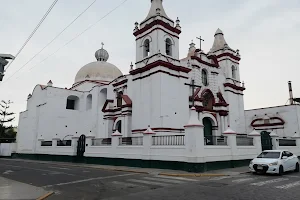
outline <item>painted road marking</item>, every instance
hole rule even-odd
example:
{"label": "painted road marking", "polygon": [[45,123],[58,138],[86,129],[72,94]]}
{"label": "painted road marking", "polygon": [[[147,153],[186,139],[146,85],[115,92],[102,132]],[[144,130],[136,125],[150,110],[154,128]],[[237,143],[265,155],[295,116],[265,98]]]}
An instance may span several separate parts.
{"label": "painted road marking", "polygon": [[165,176],[164,176],[159,175],[154,177],[158,177],[168,179],[180,180],[187,181],[198,182],[198,180],[194,179],[185,178],[181,177],[177,177]]}
{"label": "painted road marking", "polygon": [[13,172],[12,170],[8,170],[4,172],[2,173],[4,174],[9,174]]}
{"label": "painted road marking", "polygon": [[289,175],[285,175],[286,177],[299,178],[300,178],[300,176]]}
{"label": "painted road marking", "polygon": [[27,167],[19,166],[4,164],[0,164],[0,165],[5,166],[13,167],[18,168],[28,169],[33,170],[46,172],[57,173],[64,174],[72,176],[76,176],[75,174],[71,174],[63,172],[53,171],[52,170],[40,169]]}
{"label": "painted road marking", "polygon": [[170,186],[170,184],[158,182],[153,181],[149,181],[136,179],[129,179],[128,181],[132,182],[141,183],[149,185],[154,185],[166,187],[164,186]]}
{"label": "painted road marking", "polygon": [[233,178],[229,176],[222,176],[220,177],[216,177],[209,179],[211,180],[215,180],[213,181],[219,180],[228,179],[229,178]]}
{"label": "painted road marking", "polygon": [[255,178],[244,178],[240,179],[232,180],[232,182],[237,183],[245,182],[248,181],[255,180]]}
{"label": "painted road marking", "polygon": [[60,167],[49,167],[47,168],[58,169],[65,170],[69,170],[71,169]]}
{"label": "painted road marking", "polygon": [[144,177],[144,179],[155,181],[159,181],[163,182],[170,183],[180,184],[185,183],[184,181],[174,180],[159,178],[149,177]]}
{"label": "painted road marking", "polygon": [[255,183],[251,183],[250,185],[258,186],[262,186],[267,184],[280,182],[281,181],[286,181],[290,179],[286,178],[279,178],[277,179],[276,179],[264,181],[259,182]]}
{"label": "painted road marking", "polygon": [[296,186],[299,186],[300,185],[300,181],[298,181],[296,182],[284,185],[278,186],[274,187],[276,188],[281,189],[287,189],[292,188]]}
{"label": "painted road marking", "polygon": [[99,177],[86,179],[74,181],[69,182],[61,183],[50,185],[42,186],[45,188],[55,186],[67,185],[79,183],[91,181],[95,180],[99,180],[112,178],[121,177],[125,176],[136,175],[135,173],[129,173],[131,174],[126,174],[118,175],[103,177]]}
{"label": "painted road marking", "polygon": [[145,186],[133,184],[133,183],[124,182],[118,181],[114,181],[111,183],[124,186],[135,187],[145,187]]}

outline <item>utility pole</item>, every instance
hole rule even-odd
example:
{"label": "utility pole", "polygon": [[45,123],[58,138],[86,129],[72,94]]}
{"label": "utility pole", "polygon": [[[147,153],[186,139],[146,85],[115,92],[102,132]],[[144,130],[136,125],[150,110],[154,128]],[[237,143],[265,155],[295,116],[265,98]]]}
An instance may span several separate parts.
{"label": "utility pole", "polygon": [[5,66],[10,62],[7,60],[11,60],[15,59],[15,57],[9,54],[0,54],[0,81],[2,81],[4,76],[5,70]]}

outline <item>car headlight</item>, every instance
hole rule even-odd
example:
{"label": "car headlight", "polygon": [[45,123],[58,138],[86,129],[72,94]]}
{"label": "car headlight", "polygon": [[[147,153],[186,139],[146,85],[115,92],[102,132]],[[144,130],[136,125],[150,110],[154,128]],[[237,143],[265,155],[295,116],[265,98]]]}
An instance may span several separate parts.
{"label": "car headlight", "polygon": [[277,160],[276,162],[270,163],[269,166],[274,166],[278,165],[278,164]]}

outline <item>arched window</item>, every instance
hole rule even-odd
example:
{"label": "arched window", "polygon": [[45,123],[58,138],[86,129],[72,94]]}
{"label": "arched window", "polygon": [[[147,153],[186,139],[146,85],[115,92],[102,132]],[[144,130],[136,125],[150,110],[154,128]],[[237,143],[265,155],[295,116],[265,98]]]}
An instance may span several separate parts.
{"label": "arched window", "polygon": [[122,133],[122,122],[120,119],[116,124],[116,125],[115,129],[118,130],[119,133]]}
{"label": "arched window", "polygon": [[70,96],[67,98],[66,109],[71,110],[79,110],[79,98],[76,96],[70,95],[72,96]]}
{"label": "arched window", "polygon": [[208,109],[211,110],[213,109],[214,102],[214,98],[213,94],[209,91],[208,91],[204,92],[204,94],[202,96],[203,100],[202,104],[203,102],[203,107]]}
{"label": "arched window", "polygon": [[143,46],[144,50],[144,57],[148,57],[150,54],[150,43],[149,39],[146,39]]}
{"label": "arched window", "polygon": [[86,110],[88,110],[92,109],[92,94],[89,94],[87,97],[86,106]]}
{"label": "arched window", "polygon": [[122,105],[122,98],[123,92],[121,91],[122,92],[118,92],[117,97],[117,107],[121,107]]}
{"label": "arched window", "polygon": [[202,70],[202,82],[204,86],[207,86],[208,84],[208,78],[207,71],[203,69]]}
{"label": "arched window", "polygon": [[172,43],[170,39],[168,38],[167,38],[165,43],[166,45],[166,55],[171,56],[172,56]]}
{"label": "arched window", "polygon": [[232,78],[235,79],[236,79],[236,74],[237,68],[234,66],[232,66],[231,70],[232,68]]}

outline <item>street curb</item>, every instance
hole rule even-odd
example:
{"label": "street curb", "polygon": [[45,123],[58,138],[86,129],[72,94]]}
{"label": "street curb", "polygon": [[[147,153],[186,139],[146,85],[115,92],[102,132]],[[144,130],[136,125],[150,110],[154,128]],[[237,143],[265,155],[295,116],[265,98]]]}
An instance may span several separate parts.
{"label": "street curb", "polygon": [[228,176],[230,175],[220,174],[199,174],[201,173],[197,174],[175,174],[163,173],[159,173],[159,175],[167,176],[180,177],[217,177],[224,176]]}
{"label": "street curb", "polygon": [[44,200],[53,194],[55,193],[52,191],[50,192],[49,192],[46,194],[36,199],[37,200]]}

